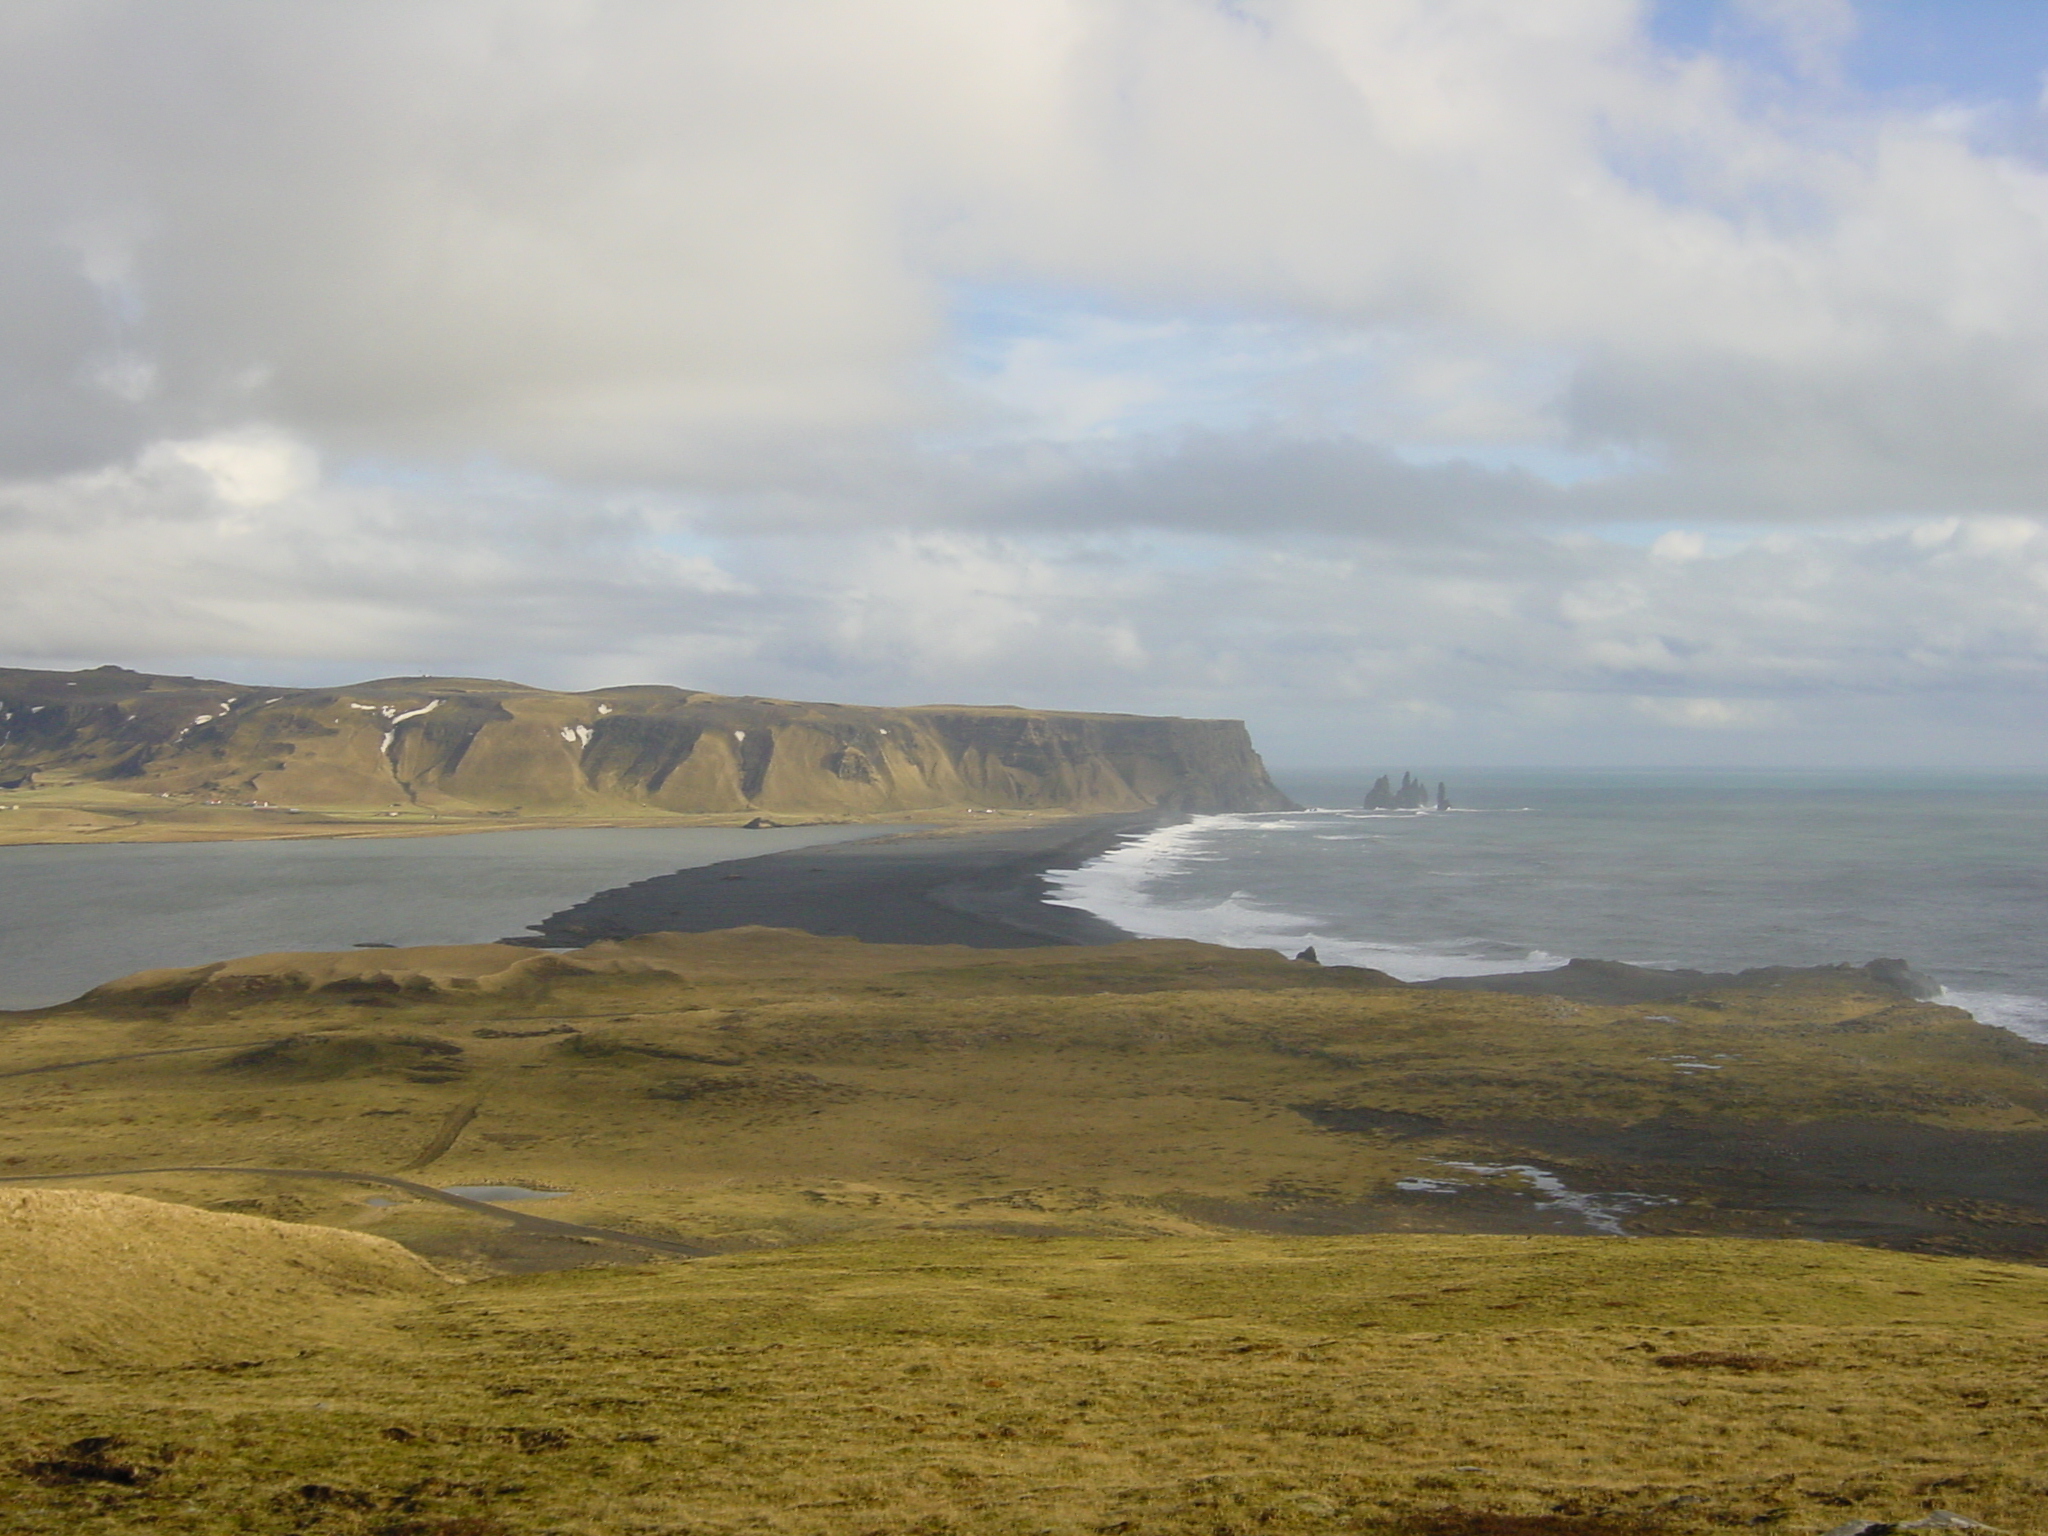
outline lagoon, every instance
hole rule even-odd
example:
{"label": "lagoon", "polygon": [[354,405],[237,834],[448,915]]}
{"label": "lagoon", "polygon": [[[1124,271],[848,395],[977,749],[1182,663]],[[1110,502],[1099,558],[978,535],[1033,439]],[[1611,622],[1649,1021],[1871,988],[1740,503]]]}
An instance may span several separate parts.
{"label": "lagoon", "polygon": [[195,965],[257,953],[341,949],[361,944],[421,945],[486,942],[513,935],[598,891],[687,868],[805,847],[882,836],[910,829],[880,824],[761,828],[603,828],[509,831],[426,837],[0,847],[0,1009],[24,1009],[65,1001],[101,982],[149,968]]}

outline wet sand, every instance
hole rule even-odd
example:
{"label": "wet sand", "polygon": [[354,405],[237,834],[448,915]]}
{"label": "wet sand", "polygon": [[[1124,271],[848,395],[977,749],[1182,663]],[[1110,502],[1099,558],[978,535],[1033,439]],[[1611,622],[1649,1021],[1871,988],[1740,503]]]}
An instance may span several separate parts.
{"label": "wet sand", "polygon": [[569,947],[656,932],[703,932],[748,925],[774,926],[890,944],[958,944],[987,949],[1113,943],[1132,935],[1083,911],[1046,902],[1043,875],[1049,870],[1075,867],[1122,841],[1161,825],[1160,813],[1093,816],[984,833],[915,833],[836,846],[811,847],[663,875],[600,893],[505,941],[537,947]]}

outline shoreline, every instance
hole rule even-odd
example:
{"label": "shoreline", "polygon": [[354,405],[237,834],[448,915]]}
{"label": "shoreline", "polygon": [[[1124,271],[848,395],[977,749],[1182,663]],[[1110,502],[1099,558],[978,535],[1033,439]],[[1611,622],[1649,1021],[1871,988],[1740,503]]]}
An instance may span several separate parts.
{"label": "shoreline", "polygon": [[[200,807],[118,804],[104,797],[57,798],[42,790],[0,796],[0,848],[15,847],[415,838],[549,830],[745,829],[765,813],[742,811],[648,815],[498,815],[487,813],[383,812],[377,811],[256,809],[228,806],[203,808],[220,815],[182,816]],[[986,810],[957,807],[855,815],[828,815],[771,822],[778,830],[818,826],[919,825],[936,832],[978,833],[989,827],[1037,827],[1074,820],[1076,814],[1062,810]]]}
{"label": "shoreline", "polygon": [[781,927],[875,943],[1014,948],[1118,943],[1135,937],[1101,918],[1047,901],[1042,879],[1047,870],[1077,867],[1122,842],[1175,819],[1173,813],[1144,812],[1077,817],[1021,828],[952,827],[780,852],[689,869],[602,891],[501,942],[535,948],[567,949],[654,932],[705,932],[741,926]]}

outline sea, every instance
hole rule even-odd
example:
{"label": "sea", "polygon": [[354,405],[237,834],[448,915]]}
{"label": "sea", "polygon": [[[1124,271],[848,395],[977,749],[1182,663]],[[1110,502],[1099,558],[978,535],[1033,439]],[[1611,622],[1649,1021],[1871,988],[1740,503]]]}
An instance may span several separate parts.
{"label": "sea", "polygon": [[358,946],[480,943],[507,937],[597,892],[684,868],[909,830],[895,825],[838,825],[753,830],[697,827],[522,830],[421,837],[362,837],[150,844],[0,846],[0,1009],[27,1009],[66,1001],[102,982],[145,969],[194,965],[260,953],[335,950]]}
{"label": "sea", "polygon": [[1429,769],[1423,778],[1448,785],[1450,810],[1364,811],[1370,783],[1393,766],[1274,774],[1304,811],[1203,816],[1138,837],[1078,868],[1049,876],[1050,897],[1137,933],[1296,953],[1313,945],[1321,961],[1375,967],[1404,980],[1536,970],[1581,957],[1716,971],[1900,957],[1944,986],[1942,1000],[2030,1039],[2048,1043],[2048,775],[1861,772]]}
{"label": "sea", "polygon": [[[1131,839],[1076,869],[1048,874],[1049,896],[1143,936],[1192,938],[1375,967],[1407,980],[1540,969],[1577,956],[1719,971],[1900,957],[1944,985],[1944,1000],[2031,1039],[2048,1042],[2048,774],[1443,769],[1422,765],[1449,788],[1449,811],[1365,812],[1371,781],[1394,766],[1275,773],[1302,811],[1196,817]],[[0,1009],[45,1006],[132,971],[273,951],[484,941],[512,934],[599,891],[691,866],[902,830],[892,825],[779,829],[567,829],[424,838],[0,847]]]}

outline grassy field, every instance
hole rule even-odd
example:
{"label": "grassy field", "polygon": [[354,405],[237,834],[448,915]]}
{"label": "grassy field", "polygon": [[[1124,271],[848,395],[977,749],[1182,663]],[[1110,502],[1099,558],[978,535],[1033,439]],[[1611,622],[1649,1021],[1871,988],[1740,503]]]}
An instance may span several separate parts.
{"label": "grassy field", "polygon": [[[480,1536],[633,1532],[1103,1532],[1408,1531],[1467,1536],[1825,1527],[1947,1508],[2016,1532],[2040,1527],[2048,1490],[2048,1189],[2048,1051],[1842,971],[1634,1009],[1402,988],[1369,974],[1178,942],[1010,952],[879,947],[770,929],[601,944],[565,957],[497,947],[273,957],[143,977],[0,1025],[0,1176],[22,1177],[195,1163],[399,1173],[440,1186],[509,1183],[563,1193],[520,1209],[721,1249],[702,1261],[647,1264],[628,1247],[535,1236],[372,1184],[174,1172],[53,1182],[392,1237],[470,1283],[307,1325],[278,1345],[194,1347],[191,1360],[0,1376],[0,1531],[174,1530]],[[80,1310],[151,1282],[134,1267],[74,1288]]]}
{"label": "grassy field", "polygon": [[1306,1531],[1579,1532],[1823,1529],[1851,1516],[1898,1520],[1946,1507],[2018,1532],[2042,1523],[2048,1276],[2028,1268],[1809,1243],[1484,1237],[1043,1239],[924,1233],[638,1269],[589,1270],[479,1281],[300,1357],[16,1381],[5,1419],[0,1531],[492,1533]]}
{"label": "grassy field", "polygon": [[[1175,941],[1022,952],[876,946],[767,929],[600,944],[567,958],[495,946],[256,959],[104,989],[75,1007],[11,1016],[0,1049],[0,1175],[206,1163],[376,1171],[429,1168],[437,1184],[517,1184],[571,1192],[546,1214],[733,1248],[809,1240],[873,1227],[977,1225],[1054,1233],[1441,1231],[1839,1236],[1997,1258],[2048,1255],[2048,1205],[2036,1171],[2048,1142],[2048,1052],[1951,1009],[1902,1002],[1856,971],[1637,1010],[1401,988],[1373,975]],[[489,1221],[415,1203],[372,1206],[388,1189],[168,1174],[94,1186],[385,1232],[449,1262],[504,1267]]]}

